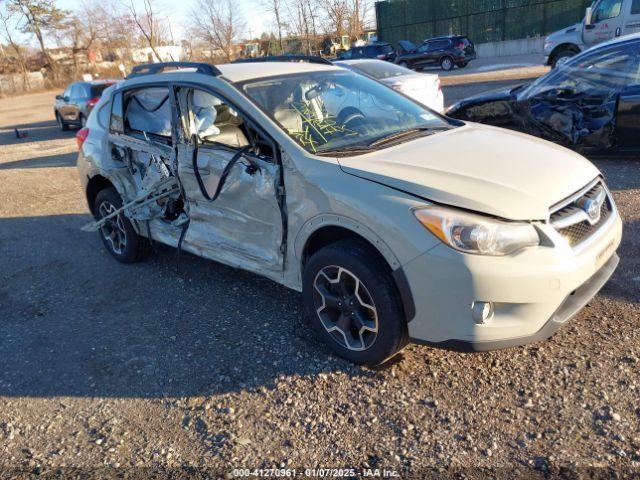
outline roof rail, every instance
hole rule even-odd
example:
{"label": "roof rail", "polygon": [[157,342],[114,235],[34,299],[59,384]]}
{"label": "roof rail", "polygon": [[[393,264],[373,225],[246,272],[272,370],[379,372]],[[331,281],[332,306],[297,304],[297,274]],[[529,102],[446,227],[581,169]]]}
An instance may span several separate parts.
{"label": "roof rail", "polygon": [[241,58],[234,61],[231,63],[242,63],[265,62],[293,62],[312,63],[329,65],[333,65],[332,62],[319,56],[299,55],[281,55],[279,56],[265,56],[249,58]]}
{"label": "roof rail", "polygon": [[168,62],[152,63],[134,66],[130,74],[126,77],[127,79],[159,73],[167,69],[172,68],[177,70],[184,69],[195,69],[197,73],[214,76],[222,75],[219,69],[213,65],[201,62],[179,62]]}

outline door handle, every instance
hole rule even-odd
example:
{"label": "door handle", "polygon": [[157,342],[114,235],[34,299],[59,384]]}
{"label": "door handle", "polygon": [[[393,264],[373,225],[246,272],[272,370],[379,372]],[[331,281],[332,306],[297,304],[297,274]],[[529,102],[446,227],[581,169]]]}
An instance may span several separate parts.
{"label": "door handle", "polygon": [[621,29],[619,26],[617,29],[616,27],[615,33],[615,37],[619,37],[621,34]]}

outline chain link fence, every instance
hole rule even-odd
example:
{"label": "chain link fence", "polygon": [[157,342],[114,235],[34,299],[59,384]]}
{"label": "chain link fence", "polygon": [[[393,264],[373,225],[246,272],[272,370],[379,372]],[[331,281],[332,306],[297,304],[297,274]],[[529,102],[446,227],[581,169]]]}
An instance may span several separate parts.
{"label": "chain link fence", "polygon": [[591,0],[388,0],[375,3],[376,9],[379,40],[396,44],[398,40],[410,40],[418,44],[427,38],[441,35],[458,34],[467,35],[475,44],[541,36],[578,22],[583,18],[585,8],[591,4]]}

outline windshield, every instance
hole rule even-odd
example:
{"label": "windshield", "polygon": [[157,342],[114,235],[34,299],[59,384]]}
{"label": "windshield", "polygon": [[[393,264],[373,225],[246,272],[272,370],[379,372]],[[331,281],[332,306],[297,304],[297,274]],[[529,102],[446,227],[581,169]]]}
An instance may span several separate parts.
{"label": "windshield", "polygon": [[244,92],[291,137],[310,153],[318,153],[357,148],[370,148],[371,144],[382,138],[391,136],[401,132],[416,130],[435,131],[453,127],[444,118],[372,79],[345,70],[341,71],[317,71],[244,82],[241,86]]}
{"label": "windshield", "polygon": [[565,64],[540,78],[518,93],[519,99],[528,99],[550,92],[569,92],[573,95],[582,94],[597,91],[617,91],[639,78],[637,55],[634,48],[623,44],[604,49],[600,49],[577,56]]}
{"label": "windshield", "polygon": [[387,78],[413,74],[414,72],[406,68],[404,68],[386,61],[372,60],[374,61],[363,61],[351,64],[350,67],[356,70],[369,75],[377,79],[385,79]]}

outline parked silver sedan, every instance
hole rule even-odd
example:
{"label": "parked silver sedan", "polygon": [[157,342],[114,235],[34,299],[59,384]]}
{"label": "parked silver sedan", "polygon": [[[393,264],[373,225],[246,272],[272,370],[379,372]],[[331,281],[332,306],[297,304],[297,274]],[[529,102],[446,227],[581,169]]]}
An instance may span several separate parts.
{"label": "parked silver sedan", "polygon": [[444,101],[439,76],[434,74],[417,73],[409,69],[385,61],[370,59],[364,60],[353,60],[337,61],[333,64],[346,68],[355,72],[365,74],[416,100],[422,104],[440,113],[444,113]]}

